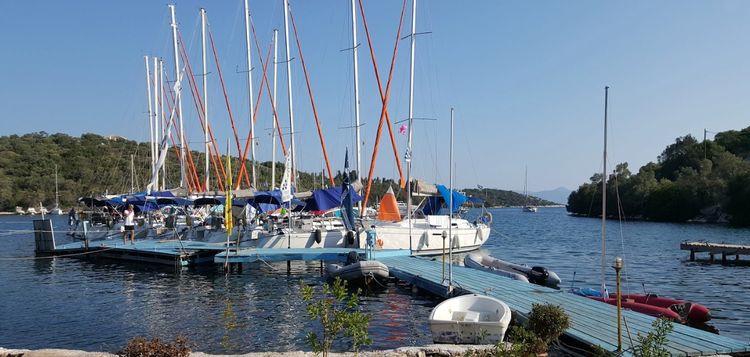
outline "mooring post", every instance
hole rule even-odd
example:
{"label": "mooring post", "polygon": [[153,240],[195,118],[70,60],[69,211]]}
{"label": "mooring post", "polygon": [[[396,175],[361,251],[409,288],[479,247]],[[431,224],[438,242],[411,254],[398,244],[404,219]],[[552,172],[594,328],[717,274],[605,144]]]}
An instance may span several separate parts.
{"label": "mooring post", "polygon": [[690,260],[693,261],[695,260],[695,251],[691,249],[690,252]]}
{"label": "mooring post", "polygon": [[320,275],[323,276],[323,260],[320,260]]}
{"label": "mooring post", "polygon": [[722,265],[727,265],[727,261],[726,254],[724,251],[722,254]]}
{"label": "mooring post", "polygon": [[714,253],[709,253],[709,261],[712,263],[714,263]]}

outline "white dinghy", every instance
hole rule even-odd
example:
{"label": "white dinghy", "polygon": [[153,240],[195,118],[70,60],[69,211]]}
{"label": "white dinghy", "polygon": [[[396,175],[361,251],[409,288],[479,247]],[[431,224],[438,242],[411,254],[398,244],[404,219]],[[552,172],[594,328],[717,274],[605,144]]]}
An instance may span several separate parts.
{"label": "white dinghy", "polygon": [[431,332],[435,343],[471,344],[494,344],[503,340],[511,319],[511,311],[507,304],[497,299],[482,295],[472,294],[452,298],[444,301],[433,309],[429,319]]}
{"label": "white dinghy", "polygon": [[556,273],[543,267],[537,266],[531,267],[507,262],[485,254],[475,253],[470,253],[464,259],[464,266],[481,270],[486,270],[498,275],[505,276],[514,279],[528,282],[557,289],[562,282]]}

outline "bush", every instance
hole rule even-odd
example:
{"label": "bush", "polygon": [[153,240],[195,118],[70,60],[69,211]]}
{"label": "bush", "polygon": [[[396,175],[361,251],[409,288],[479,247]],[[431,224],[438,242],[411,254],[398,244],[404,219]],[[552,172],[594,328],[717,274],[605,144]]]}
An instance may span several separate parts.
{"label": "bush", "polygon": [[659,318],[652,323],[653,330],[644,336],[638,333],[637,338],[638,343],[634,348],[634,356],[641,357],[666,357],[671,355],[668,350],[663,347],[667,341],[667,335],[672,331],[673,327],[671,320]]}
{"label": "bush", "polygon": [[533,304],[528,319],[528,329],[540,340],[532,342],[533,352],[545,352],[551,342],[557,340],[570,325],[569,317],[565,312],[563,308],[558,305],[546,304]]}
{"label": "bush", "polygon": [[118,352],[117,355],[123,357],[189,357],[191,350],[187,338],[180,336],[176,337],[173,342],[163,342],[158,338],[154,338],[149,340],[139,335],[128,342],[124,349]]}

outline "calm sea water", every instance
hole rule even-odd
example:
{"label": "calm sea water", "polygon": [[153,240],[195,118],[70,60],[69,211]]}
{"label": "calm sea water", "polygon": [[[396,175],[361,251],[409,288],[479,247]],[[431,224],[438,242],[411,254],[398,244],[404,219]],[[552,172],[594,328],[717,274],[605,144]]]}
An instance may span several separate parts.
{"label": "calm sea water", "polygon": [[[288,274],[285,264],[250,264],[240,273],[225,274],[213,266],[182,270],[101,260],[82,260],[69,258],[31,259],[34,248],[30,217],[0,216],[0,346],[8,348],[38,348],[49,347],[93,350],[116,351],[137,335],[170,339],[178,335],[185,335],[199,350],[214,353],[238,353],[269,350],[281,351],[308,349],[302,339],[314,325],[307,319],[299,288],[300,281],[316,285],[322,284],[318,263],[294,262]],[[715,324],[723,334],[747,341],[750,337],[750,303],[746,302],[750,287],[745,281],[750,274],[749,266],[727,266],[688,261],[688,253],[678,250],[681,240],[703,240],[750,244],[750,231],[709,225],[687,225],[628,222],[621,229],[616,222],[609,222],[608,265],[617,254],[625,258],[626,267],[624,289],[636,292],[646,291],[700,302],[712,309]],[[563,209],[542,209],[536,214],[524,213],[517,209],[495,209],[492,235],[485,247],[492,255],[515,262],[546,266],[558,273],[566,286],[594,286],[599,284],[601,249],[600,220],[568,217]],[[431,309],[440,301],[432,296],[412,293],[408,287],[390,284],[385,290],[366,292],[361,304],[372,317],[370,333],[375,343],[367,349],[381,349],[431,343],[427,321]],[[56,217],[55,225],[64,230],[65,217]],[[612,268],[606,273],[610,285],[614,285]]]}

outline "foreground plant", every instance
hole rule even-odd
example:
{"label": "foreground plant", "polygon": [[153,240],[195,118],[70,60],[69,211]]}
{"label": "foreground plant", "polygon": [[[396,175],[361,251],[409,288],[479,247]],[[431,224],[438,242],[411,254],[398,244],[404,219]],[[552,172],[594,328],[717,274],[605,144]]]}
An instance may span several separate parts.
{"label": "foreground plant", "polygon": [[671,321],[663,318],[658,318],[652,324],[653,330],[644,336],[638,333],[637,338],[638,343],[634,348],[634,356],[643,357],[656,357],[669,356],[671,355],[668,350],[664,347],[668,341],[667,336],[673,329],[673,325]]}
{"label": "foreground plant", "polygon": [[307,310],[309,318],[320,322],[322,329],[322,336],[313,331],[309,332],[306,337],[306,341],[316,354],[321,353],[327,357],[334,342],[341,333],[350,339],[352,351],[358,352],[361,346],[372,344],[368,334],[369,316],[358,310],[359,295],[361,294],[361,289],[349,294],[346,288],[346,282],[337,277],[331,286],[325,282],[322,286],[322,297],[314,297],[314,289],[301,282],[303,301],[307,302]]}

